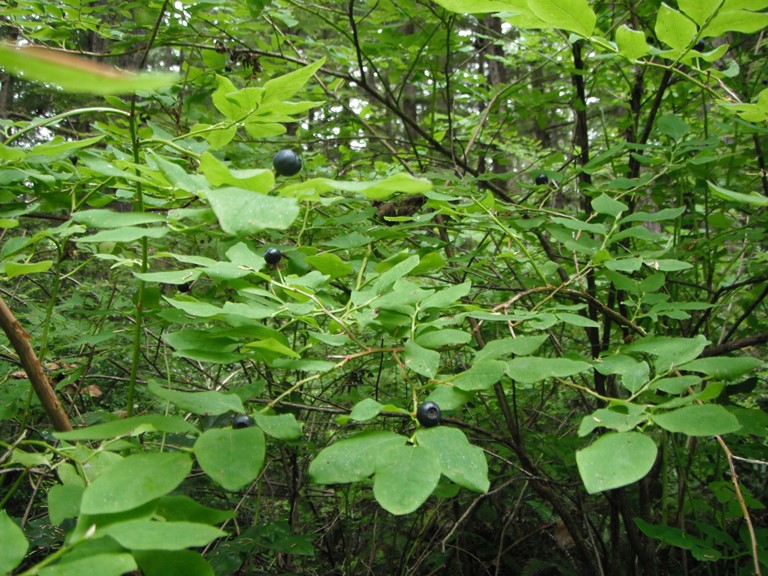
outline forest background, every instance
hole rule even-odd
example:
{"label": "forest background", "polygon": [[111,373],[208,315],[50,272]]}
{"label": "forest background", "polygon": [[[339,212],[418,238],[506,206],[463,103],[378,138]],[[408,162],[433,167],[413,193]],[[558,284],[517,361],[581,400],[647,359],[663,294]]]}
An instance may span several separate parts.
{"label": "forest background", "polygon": [[50,575],[407,574],[761,574],[768,566],[766,366],[768,77],[766,0],[641,0],[241,1],[7,0],[0,9],[0,322],[7,337],[0,349],[0,574]]}

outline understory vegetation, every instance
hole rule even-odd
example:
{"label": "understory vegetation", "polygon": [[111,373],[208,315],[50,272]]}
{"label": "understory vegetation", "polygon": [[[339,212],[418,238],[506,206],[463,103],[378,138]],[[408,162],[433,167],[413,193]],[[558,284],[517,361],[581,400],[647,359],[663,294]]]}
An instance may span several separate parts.
{"label": "understory vegetation", "polygon": [[404,1],[204,0],[7,0],[0,8],[0,368],[0,574],[53,576],[317,574],[468,575],[758,575],[768,568],[768,374],[764,360],[768,335],[768,62],[765,57],[768,1],[760,0],[408,0]]}

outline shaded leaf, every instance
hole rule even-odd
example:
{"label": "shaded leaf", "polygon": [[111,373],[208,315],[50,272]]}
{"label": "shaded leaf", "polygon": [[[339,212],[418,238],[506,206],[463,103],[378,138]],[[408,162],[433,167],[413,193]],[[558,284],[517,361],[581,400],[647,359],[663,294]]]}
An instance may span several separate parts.
{"label": "shaded leaf", "polygon": [[170,551],[166,550],[134,550],[133,553],[143,576],[214,576],[214,571],[210,564],[197,552],[189,550]]}
{"label": "shaded leaf", "polygon": [[657,448],[653,440],[641,433],[632,431],[620,433],[607,433],[589,446],[576,452],[576,462],[585,487],[590,494],[625,486],[643,478],[651,469],[656,459]]}
{"label": "shaded leaf", "polygon": [[207,414],[218,415],[230,412],[236,412],[241,413],[245,411],[244,407],[240,398],[234,394],[227,394],[214,391],[186,392],[172,390],[159,386],[155,381],[149,381],[148,386],[149,391],[156,396],[172,403],[182,410],[196,414]]}
{"label": "shaded leaf", "polygon": [[110,525],[99,531],[113,538],[121,545],[132,550],[180,550],[191,547],[203,547],[215,539],[226,535],[226,533],[212,526],[188,522],[162,522],[146,519],[138,519]]}
{"label": "shaded leaf", "polygon": [[0,551],[0,574],[4,574],[9,573],[21,563],[25,556],[29,545],[23,532],[19,526],[10,518],[5,510],[0,510],[0,542],[2,542],[2,551]]}
{"label": "shaded leaf", "polygon": [[524,383],[534,383],[552,377],[567,377],[584,371],[592,367],[586,362],[562,358],[526,357],[519,358],[515,358],[507,362],[507,374],[514,380]]}
{"label": "shaded leaf", "polygon": [[198,438],[194,445],[193,450],[199,465],[208,476],[227,490],[238,490],[256,479],[263,465],[265,457],[265,441],[262,429],[255,427],[234,430],[230,428],[207,430]]}
{"label": "shaded leaf", "polygon": [[281,440],[295,440],[301,437],[302,433],[302,424],[298,422],[293,414],[268,414],[256,413],[253,417],[255,423],[268,435]]}
{"label": "shaded leaf", "polygon": [[408,441],[406,437],[387,431],[367,431],[336,442],[323,449],[310,464],[309,473],[313,482],[320,484],[330,484],[356,482],[369,477],[376,471],[376,455],[388,447],[404,445]]}
{"label": "shaded leaf", "polygon": [[177,487],[191,470],[192,460],[187,453],[148,453],[132,455],[115,464],[100,475],[86,488],[82,498],[81,509],[82,514],[107,514],[131,510],[166,494]]}
{"label": "shaded leaf", "polygon": [[441,465],[439,457],[433,450],[420,446],[398,445],[388,447],[379,452],[376,462],[373,491],[375,499],[387,512],[397,515],[407,514],[416,510],[425,502],[437,486],[441,473]]}
{"label": "shaded leaf", "polygon": [[439,426],[432,428],[420,428],[415,435],[418,445],[429,448],[439,456],[442,473],[455,483],[474,491],[483,493],[487,492],[490,485],[486,458],[482,449],[470,443],[463,432],[457,428]]}
{"label": "shaded leaf", "polygon": [[653,421],[661,427],[669,431],[683,433],[689,436],[714,436],[734,432],[740,429],[741,425],[736,417],[720,405],[708,404],[697,404],[668,412],[655,414],[652,417]]}

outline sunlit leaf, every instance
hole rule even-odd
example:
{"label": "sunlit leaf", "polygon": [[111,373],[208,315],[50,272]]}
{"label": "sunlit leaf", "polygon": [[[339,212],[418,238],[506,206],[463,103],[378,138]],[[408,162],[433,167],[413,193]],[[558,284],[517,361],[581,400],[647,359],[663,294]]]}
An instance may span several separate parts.
{"label": "sunlit leaf", "polygon": [[98,94],[123,94],[164,88],[173,84],[178,80],[178,76],[174,74],[143,73],[139,74],[121,71],[86,58],[72,55],[62,51],[36,46],[19,46],[3,43],[0,46],[0,66],[8,72],[26,79],[55,86],[67,92]]}

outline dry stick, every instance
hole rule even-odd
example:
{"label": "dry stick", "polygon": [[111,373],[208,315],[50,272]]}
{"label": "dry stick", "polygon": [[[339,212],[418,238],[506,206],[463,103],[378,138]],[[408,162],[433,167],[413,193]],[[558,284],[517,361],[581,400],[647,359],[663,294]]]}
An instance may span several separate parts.
{"label": "dry stick", "polygon": [[741,491],[738,477],[733,460],[734,456],[720,435],[715,436],[715,437],[725,453],[729,466],[731,474],[731,478],[740,507],[748,528],[752,550],[752,555],[754,566],[755,576],[761,576],[761,572],[758,545],[750,514]]}
{"label": "dry stick", "polygon": [[18,354],[21,364],[30,380],[37,395],[51,423],[56,431],[66,431],[73,429],[66,412],[55,394],[53,389],[35,352],[29,342],[30,336],[15,317],[10,309],[2,298],[0,298],[0,325]]}

